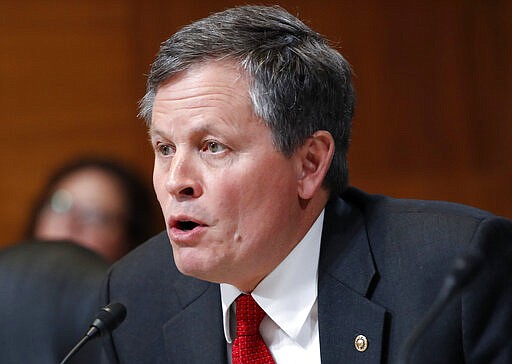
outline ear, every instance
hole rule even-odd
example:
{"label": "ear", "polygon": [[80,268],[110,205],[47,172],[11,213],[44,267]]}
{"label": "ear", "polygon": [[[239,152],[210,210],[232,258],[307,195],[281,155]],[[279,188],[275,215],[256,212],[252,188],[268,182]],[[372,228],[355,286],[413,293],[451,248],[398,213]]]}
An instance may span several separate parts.
{"label": "ear", "polygon": [[334,152],[334,141],[332,135],[327,131],[323,130],[319,130],[310,137],[306,139],[305,143],[296,151],[298,159],[298,193],[300,198],[306,200],[311,199],[322,185],[325,176],[331,164]]}

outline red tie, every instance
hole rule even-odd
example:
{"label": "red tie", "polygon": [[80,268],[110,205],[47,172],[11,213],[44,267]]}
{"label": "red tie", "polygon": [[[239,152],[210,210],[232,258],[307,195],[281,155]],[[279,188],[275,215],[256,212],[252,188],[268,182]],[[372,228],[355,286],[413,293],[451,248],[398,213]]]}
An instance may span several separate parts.
{"label": "red tie", "polygon": [[275,364],[274,360],[259,331],[259,327],[266,314],[254,300],[252,296],[248,294],[243,294],[236,299],[236,319],[237,323],[236,336],[232,346],[232,364]]}

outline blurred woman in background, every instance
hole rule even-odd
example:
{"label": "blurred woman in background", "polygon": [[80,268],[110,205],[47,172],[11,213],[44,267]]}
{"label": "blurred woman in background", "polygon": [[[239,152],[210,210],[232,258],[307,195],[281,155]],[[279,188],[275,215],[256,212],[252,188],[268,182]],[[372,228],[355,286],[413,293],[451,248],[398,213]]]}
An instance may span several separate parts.
{"label": "blurred woman in background", "polygon": [[85,158],[70,162],[57,170],[49,180],[38,199],[30,217],[27,229],[26,238],[69,240],[96,252],[110,262],[115,261],[161,229],[160,218],[152,189],[141,181],[135,172],[115,160],[100,158]]}

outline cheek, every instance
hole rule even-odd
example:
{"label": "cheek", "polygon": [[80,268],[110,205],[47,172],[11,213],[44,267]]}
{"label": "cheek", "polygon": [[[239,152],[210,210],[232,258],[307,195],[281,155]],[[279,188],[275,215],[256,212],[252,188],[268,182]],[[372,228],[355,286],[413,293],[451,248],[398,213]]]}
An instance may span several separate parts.
{"label": "cheek", "polygon": [[221,212],[224,217],[224,221],[231,221],[236,220],[240,215],[241,208],[246,204],[247,196],[244,196],[242,187],[237,184],[226,184],[214,190],[212,194],[205,193],[205,196],[209,196],[216,195],[215,201],[212,201],[211,210]]}
{"label": "cheek", "polygon": [[67,220],[63,217],[62,217],[44,212],[38,220],[36,224],[35,231],[36,236],[42,236],[47,238],[50,237],[50,238],[59,237],[67,233],[68,229],[67,227],[69,224]]}
{"label": "cheek", "polygon": [[153,186],[157,199],[162,207],[165,200],[165,186],[163,176],[157,169],[155,165],[155,168],[153,174]]}
{"label": "cheek", "polygon": [[231,190],[225,193],[226,198],[224,203],[230,216],[239,223],[238,230],[243,236],[259,234],[265,234],[274,233],[271,231],[280,225],[275,222],[286,216],[292,208],[291,204],[294,195],[289,182],[286,178],[275,178],[269,174],[255,181],[254,179],[244,180]]}

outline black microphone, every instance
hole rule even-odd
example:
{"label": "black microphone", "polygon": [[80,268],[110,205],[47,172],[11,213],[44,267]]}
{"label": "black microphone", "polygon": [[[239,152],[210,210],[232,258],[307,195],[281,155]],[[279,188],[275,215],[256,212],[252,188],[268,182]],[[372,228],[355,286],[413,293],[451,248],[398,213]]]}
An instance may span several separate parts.
{"label": "black microphone", "polygon": [[512,252],[512,245],[510,239],[512,235],[512,221],[500,217],[493,220],[489,223],[483,224],[475,234],[475,241],[480,242],[463,256],[456,258],[451,271],[445,278],[442,286],[435,301],[421,320],[414,328],[405,341],[401,351],[398,364],[407,364],[413,349],[421,336],[440,314],[451,300],[458,296],[478,275],[485,265],[497,257],[501,259],[507,259]]}
{"label": "black microphone", "polygon": [[103,336],[113,331],[123,322],[126,317],[126,309],[124,305],[120,303],[110,303],[99,311],[85,335],[66,356],[59,364],[65,364],[87,341],[98,336]]}

